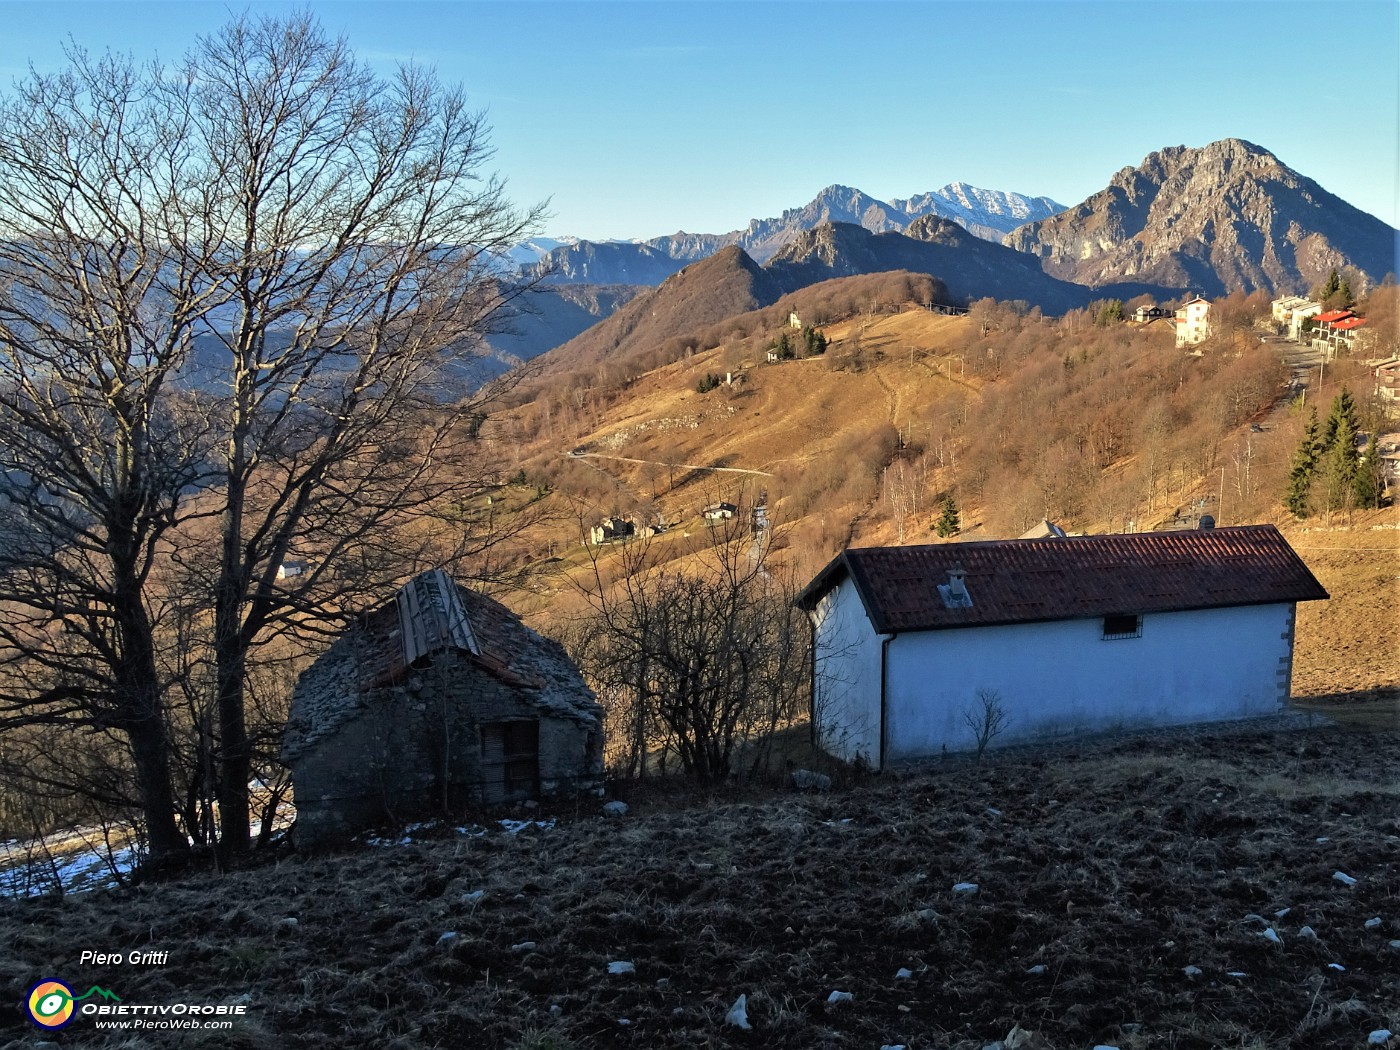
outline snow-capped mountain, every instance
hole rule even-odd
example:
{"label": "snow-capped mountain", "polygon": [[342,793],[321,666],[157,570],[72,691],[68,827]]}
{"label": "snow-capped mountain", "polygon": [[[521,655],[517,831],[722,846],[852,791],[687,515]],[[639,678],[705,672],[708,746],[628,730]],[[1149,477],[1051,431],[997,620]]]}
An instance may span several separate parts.
{"label": "snow-capped mountain", "polygon": [[827,223],[850,223],[876,233],[899,232],[926,215],[949,219],[980,238],[997,243],[1016,226],[1053,215],[1063,207],[1047,197],[1031,197],[957,183],[904,200],[879,201],[856,188],[837,184],[826,187],[807,205],[786,210],[778,217],[751,220],[745,229],[724,234],[677,234],[633,242],[608,242],[606,246],[580,240],[545,253],[537,265],[548,270],[548,280],[565,282],[657,284],[689,263],[707,257],[728,246],[737,245],[759,264],[767,261],[804,232]]}

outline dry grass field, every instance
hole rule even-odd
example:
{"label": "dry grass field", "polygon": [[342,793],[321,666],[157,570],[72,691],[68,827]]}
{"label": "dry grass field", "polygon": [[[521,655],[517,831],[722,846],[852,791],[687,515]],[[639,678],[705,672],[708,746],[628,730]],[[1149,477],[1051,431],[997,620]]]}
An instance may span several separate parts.
{"label": "dry grass field", "polygon": [[[54,1045],[102,1047],[483,1047],[538,1050],[602,1047],[981,1048],[1019,1025],[1043,1048],[1355,1048],[1378,1028],[1400,1029],[1400,824],[1396,824],[1400,735],[1321,726],[1307,730],[1152,736],[1003,752],[979,767],[962,762],[810,795],[755,790],[692,800],[637,794],[625,819],[562,812],[554,826],[471,838],[443,828],[434,840],[282,860],[255,870],[54,900],[0,903],[0,972],[15,998],[42,976],[112,989],[128,1003],[243,1002],[250,1008],[231,1033],[100,1034],[80,1017]],[[170,951],[166,966],[80,966],[81,949]],[[40,1032],[23,1032],[16,1012],[7,1048],[33,1047]],[[724,1020],[739,994],[747,996],[748,1031]],[[609,974],[612,962],[632,963],[633,973]]]}
{"label": "dry grass field", "polygon": [[[1312,726],[1162,734],[997,752],[980,767],[959,759],[914,773],[846,779],[830,794],[799,795],[778,784],[746,784],[711,795],[631,789],[629,817],[605,821],[592,801],[549,814],[553,824],[478,836],[444,826],[315,858],[281,851],[253,870],[49,899],[0,902],[0,971],[16,1002],[41,977],[113,989],[128,1003],[246,1003],[233,1032],[99,1032],[84,1018],[53,1037],[55,1045],[107,1047],[481,1047],[508,1050],[723,1047],[980,1049],[1020,1026],[1030,1048],[1325,1050],[1365,1046],[1370,1031],[1400,1028],[1400,645],[1400,532],[1395,509],[1284,526],[1286,536],[1334,597],[1299,609],[1293,693]],[[584,608],[577,584],[593,571],[578,536],[590,516],[647,509],[675,526],[654,540],[659,553],[684,559],[706,541],[700,506],[767,488],[780,536],[773,558],[805,578],[841,545],[895,542],[899,534],[869,463],[889,441],[921,445],[927,463],[941,411],[979,388],[961,357],[976,322],[908,310],[830,324],[827,356],[767,365],[714,348],[632,378],[625,397],[517,451],[532,488],[541,477],[577,502],[531,542],[553,569],[505,599],[542,628]],[[82,951],[169,950],[165,966],[81,966]],[[19,1010],[0,1047],[32,1047],[43,1037]],[[743,383],[698,393],[700,378],[742,370]],[[751,1030],[726,1023],[727,1011],[744,994]],[[985,538],[976,504],[963,507],[968,538]],[[905,542],[930,542],[928,506]],[[1266,447],[1287,451],[1282,429]]]}

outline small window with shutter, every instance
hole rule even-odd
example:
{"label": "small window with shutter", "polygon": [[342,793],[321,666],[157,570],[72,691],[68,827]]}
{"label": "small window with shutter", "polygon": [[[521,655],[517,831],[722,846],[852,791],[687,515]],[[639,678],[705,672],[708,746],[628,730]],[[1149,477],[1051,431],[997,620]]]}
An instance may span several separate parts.
{"label": "small window with shutter", "polygon": [[491,804],[530,798],[538,792],[539,723],[533,719],[485,724],[481,726],[482,801]]}

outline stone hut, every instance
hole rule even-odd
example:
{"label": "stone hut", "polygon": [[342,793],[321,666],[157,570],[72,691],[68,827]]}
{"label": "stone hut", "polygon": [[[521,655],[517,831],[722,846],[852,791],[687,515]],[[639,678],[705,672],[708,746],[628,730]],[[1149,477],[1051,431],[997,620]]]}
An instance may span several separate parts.
{"label": "stone hut", "polygon": [[555,794],[599,790],[602,779],[602,710],[561,646],[529,629],[501,603],[455,584],[441,569],[416,576],[387,603],[365,614],[302,675],[295,690],[283,745],[283,761],[291,768],[298,815],[296,838],[305,849],[328,845],[376,824]]}

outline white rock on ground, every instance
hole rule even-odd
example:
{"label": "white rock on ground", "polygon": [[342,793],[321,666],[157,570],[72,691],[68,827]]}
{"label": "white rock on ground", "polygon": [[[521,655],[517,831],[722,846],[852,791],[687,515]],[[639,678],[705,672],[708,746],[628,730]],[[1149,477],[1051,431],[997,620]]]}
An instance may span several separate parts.
{"label": "white rock on ground", "polygon": [[1308,925],[1304,925],[1299,929],[1298,934],[1301,939],[1317,942],[1319,939],[1314,929]]}
{"label": "white rock on ground", "polygon": [[835,1005],[853,1002],[854,998],[853,994],[849,992],[837,990],[833,990],[828,997],[827,1002],[830,1005]]}
{"label": "white rock on ground", "polygon": [[1357,879],[1341,871],[1335,871],[1332,878],[1336,881],[1346,886],[1353,886],[1357,884]]}
{"label": "white rock on ground", "polygon": [[900,980],[905,980],[910,979],[914,976],[912,970],[902,967],[895,973],[895,979]]}
{"label": "white rock on ground", "polygon": [[1048,972],[1048,967],[1043,964],[1036,964],[1026,970],[1026,974],[1037,976],[1043,975]]}
{"label": "white rock on ground", "polygon": [[535,951],[537,946],[536,942],[527,940],[511,945],[511,952],[517,954],[524,954]]}
{"label": "white rock on ground", "polygon": [[1378,917],[1374,917],[1365,921],[1364,926],[1367,929],[1376,929],[1382,925],[1382,919]]}
{"label": "white rock on ground", "polygon": [[1279,934],[1272,927],[1268,927],[1260,934],[1266,939],[1277,945],[1282,946],[1283,942]]}
{"label": "white rock on ground", "polygon": [[459,937],[459,933],[456,931],[446,931],[440,935],[437,941],[439,945],[453,941]]}
{"label": "white rock on ground", "polygon": [[474,906],[480,903],[484,896],[484,890],[478,889],[465,894],[461,898],[462,903],[469,906]]}
{"label": "white rock on ground", "polygon": [[1368,1044],[1372,1045],[1383,1046],[1389,1043],[1393,1033],[1387,1029],[1378,1029],[1370,1033],[1368,1037]]}
{"label": "white rock on ground", "polygon": [[748,1020],[746,1006],[746,994],[740,994],[726,1014],[725,1022],[745,1030],[750,1030],[752,1027]]}
{"label": "white rock on ground", "polygon": [[630,961],[612,961],[608,963],[607,972],[611,975],[621,975],[634,974],[636,970],[634,963]]}
{"label": "white rock on ground", "polygon": [[1189,965],[1183,968],[1183,974],[1188,977],[1192,977],[1199,976],[1203,973],[1202,969],[1194,965]]}
{"label": "white rock on ground", "polygon": [[626,803],[619,800],[614,800],[606,803],[602,806],[602,813],[608,817],[621,817],[626,816],[630,808]]}
{"label": "white rock on ground", "polygon": [[979,888],[978,884],[969,882],[961,882],[956,884],[952,888],[952,892],[959,895],[975,895],[979,892]]}

